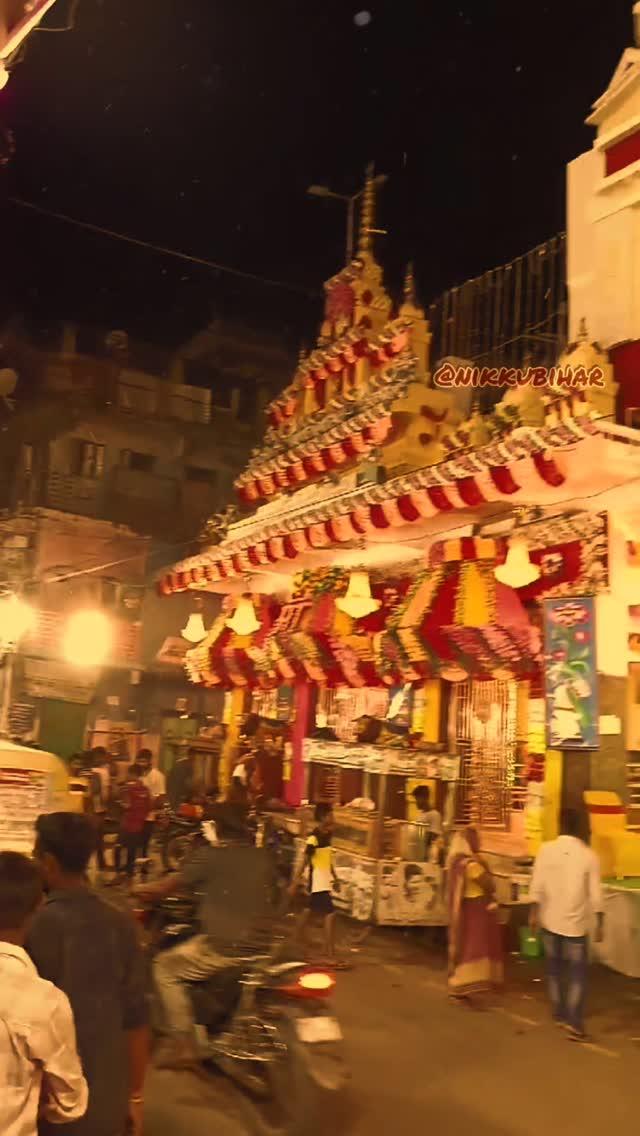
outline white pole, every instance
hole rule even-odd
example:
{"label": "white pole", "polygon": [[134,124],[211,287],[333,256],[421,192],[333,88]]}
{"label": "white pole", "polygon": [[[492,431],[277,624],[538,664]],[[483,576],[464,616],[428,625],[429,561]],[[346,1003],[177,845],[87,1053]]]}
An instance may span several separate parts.
{"label": "white pole", "polygon": [[4,737],[8,736],[9,732],[11,700],[13,681],[14,651],[10,648],[6,655],[3,671],[4,678],[2,696],[2,704],[0,710],[0,737]]}

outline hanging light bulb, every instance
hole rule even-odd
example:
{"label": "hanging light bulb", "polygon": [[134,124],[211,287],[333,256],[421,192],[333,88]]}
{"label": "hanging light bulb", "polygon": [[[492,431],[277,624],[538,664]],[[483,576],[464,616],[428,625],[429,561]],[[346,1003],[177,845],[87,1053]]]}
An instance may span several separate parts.
{"label": "hanging light bulb", "polygon": [[541,574],[539,567],[530,561],[528,544],[524,536],[515,535],[510,539],[506,562],[495,569],[495,577],[501,583],[515,589],[523,588],[539,579]]}
{"label": "hanging light bulb", "polygon": [[356,620],[378,611],[381,606],[381,601],[372,598],[369,575],[366,571],[358,570],[351,572],[347,590],[345,596],[336,600],[336,605],[339,610]]}
{"label": "hanging light bulb", "polygon": [[255,608],[250,596],[246,595],[239,599],[234,613],[232,617],[226,621],[226,626],[236,634],[243,637],[248,636],[260,630],[261,626],[261,622],[256,616]]}
{"label": "hanging light bulb", "polygon": [[182,637],[189,642],[193,644],[198,644],[205,638],[207,633],[203,619],[203,601],[201,597],[197,596],[194,601],[194,611],[189,615],[186,626],[181,632]]}

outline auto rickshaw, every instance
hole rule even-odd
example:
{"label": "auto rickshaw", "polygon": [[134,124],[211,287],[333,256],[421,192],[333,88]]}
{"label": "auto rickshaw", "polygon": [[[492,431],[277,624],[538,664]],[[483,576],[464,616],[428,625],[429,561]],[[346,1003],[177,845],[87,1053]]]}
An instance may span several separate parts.
{"label": "auto rickshaw", "polygon": [[62,811],[84,812],[85,787],[76,779],[70,779],[67,768],[62,759],[50,753],[15,744],[0,738],[0,851],[15,851],[31,854],[34,842],[35,821],[43,813]]}

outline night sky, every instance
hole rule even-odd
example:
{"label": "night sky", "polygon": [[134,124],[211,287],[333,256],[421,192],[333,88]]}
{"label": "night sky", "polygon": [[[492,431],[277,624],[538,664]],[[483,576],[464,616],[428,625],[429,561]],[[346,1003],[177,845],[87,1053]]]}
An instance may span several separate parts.
{"label": "night sky", "polygon": [[[591,144],[592,130],[582,125],[592,102],[606,87],[623,49],[632,43],[631,0],[522,2],[511,0],[205,0],[80,0],[75,30],[67,34],[35,34],[0,101],[0,117],[15,131],[16,155],[4,182],[3,273],[4,307],[38,318],[66,318],[117,328],[166,344],[176,344],[218,311],[264,324],[292,340],[308,337],[319,319],[321,282],[343,264],[345,215],[341,204],[307,198],[309,183],[324,183],[343,193],[358,189],[368,160],[391,178],[382,198],[380,224],[390,232],[376,245],[392,286],[397,288],[405,261],[414,258],[421,297],[426,302],[451,285],[509,259],[564,228],[564,164]],[[11,195],[164,246],[296,285],[296,290],[251,283],[92,235],[26,213],[9,203]],[[49,27],[64,21],[69,0],[59,0],[46,20]]]}

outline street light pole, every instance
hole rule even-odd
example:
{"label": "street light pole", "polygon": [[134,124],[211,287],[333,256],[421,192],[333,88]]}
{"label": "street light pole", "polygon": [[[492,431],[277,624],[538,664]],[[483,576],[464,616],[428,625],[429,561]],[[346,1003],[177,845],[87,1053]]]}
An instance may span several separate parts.
{"label": "street light pole", "polygon": [[[364,195],[366,189],[362,189],[355,194],[351,195],[336,193],[327,186],[314,184],[308,187],[307,194],[310,196],[341,201],[347,205],[346,246],[346,265],[351,264],[354,258],[355,246],[355,230],[356,204]],[[377,187],[382,186],[387,180],[387,176],[381,174],[372,179],[373,185]]]}

